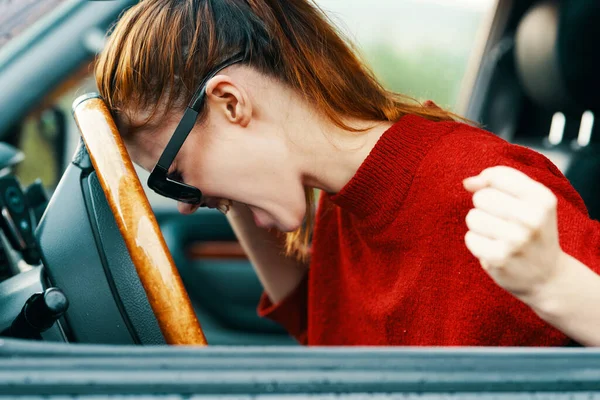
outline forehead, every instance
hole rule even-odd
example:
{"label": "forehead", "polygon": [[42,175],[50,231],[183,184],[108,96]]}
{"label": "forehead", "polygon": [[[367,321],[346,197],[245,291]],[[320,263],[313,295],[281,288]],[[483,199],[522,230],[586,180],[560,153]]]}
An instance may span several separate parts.
{"label": "forehead", "polygon": [[183,109],[179,110],[176,104],[168,105],[164,99],[160,99],[157,103],[147,106],[141,105],[138,101],[132,100],[121,106],[112,113],[118,128],[124,138],[136,138],[139,136],[152,133],[159,134],[163,127],[172,124],[176,124],[183,114]]}
{"label": "forehead", "polygon": [[169,140],[173,132],[177,122],[172,119],[165,116],[161,118],[155,118],[146,122],[147,117],[143,114],[133,114],[129,117],[124,114],[121,114],[114,117],[118,129],[124,141],[129,154],[133,162],[139,165],[144,169],[149,171],[153,169]]}

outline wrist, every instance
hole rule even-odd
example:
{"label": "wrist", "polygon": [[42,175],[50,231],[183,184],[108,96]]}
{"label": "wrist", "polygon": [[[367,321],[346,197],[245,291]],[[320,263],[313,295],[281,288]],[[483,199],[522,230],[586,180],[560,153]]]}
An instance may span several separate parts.
{"label": "wrist", "polygon": [[521,300],[531,307],[536,314],[545,320],[554,320],[561,317],[567,312],[568,304],[567,299],[569,295],[568,291],[572,288],[573,282],[573,274],[577,272],[577,261],[561,250],[553,273],[543,283],[539,285]]}
{"label": "wrist", "polygon": [[565,284],[567,271],[568,255],[561,250],[557,258],[557,262],[551,274],[545,280],[534,287],[522,296],[519,296],[521,300],[534,310],[539,315],[548,315],[558,313],[560,308],[560,298],[562,297],[557,294],[562,291],[561,287]]}

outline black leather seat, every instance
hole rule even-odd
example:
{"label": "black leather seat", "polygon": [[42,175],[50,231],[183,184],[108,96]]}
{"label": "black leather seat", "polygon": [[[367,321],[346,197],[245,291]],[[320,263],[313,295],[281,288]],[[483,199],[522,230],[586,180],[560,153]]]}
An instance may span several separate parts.
{"label": "black leather seat", "polygon": [[514,62],[516,75],[524,96],[519,119],[511,141],[529,146],[545,154],[555,161],[581,195],[587,206],[592,218],[600,220],[600,121],[593,121],[595,112],[600,118],[600,55],[598,44],[600,40],[600,0],[547,0],[535,3],[526,12],[519,24],[514,37]]}

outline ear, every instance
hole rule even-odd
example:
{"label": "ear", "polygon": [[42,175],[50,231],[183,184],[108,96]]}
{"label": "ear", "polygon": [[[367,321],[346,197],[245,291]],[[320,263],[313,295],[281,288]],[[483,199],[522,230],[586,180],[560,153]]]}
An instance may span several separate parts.
{"label": "ear", "polygon": [[206,87],[206,97],[208,102],[212,105],[213,109],[220,111],[232,123],[239,124],[244,127],[248,125],[252,118],[252,105],[246,90],[238,84],[230,77],[226,75],[218,75],[209,80]]}

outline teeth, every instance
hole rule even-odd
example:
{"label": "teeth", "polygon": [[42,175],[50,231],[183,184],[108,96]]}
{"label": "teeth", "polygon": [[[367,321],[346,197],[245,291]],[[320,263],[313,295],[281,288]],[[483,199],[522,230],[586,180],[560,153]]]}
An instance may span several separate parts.
{"label": "teeth", "polygon": [[217,206],[217,209],[224,215],[226,215],[230,209],[231,203],[231,201],[227,200],[220,200]]}
{"label": "teeth", "polygon": [[219,205],[218,207],[217,205],[217,210],[223,214],[224,215],[226,215],[227,214],[229,210],[229,206],[225,205]]}

